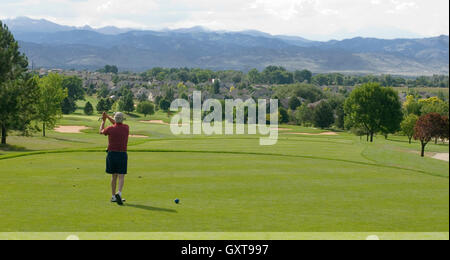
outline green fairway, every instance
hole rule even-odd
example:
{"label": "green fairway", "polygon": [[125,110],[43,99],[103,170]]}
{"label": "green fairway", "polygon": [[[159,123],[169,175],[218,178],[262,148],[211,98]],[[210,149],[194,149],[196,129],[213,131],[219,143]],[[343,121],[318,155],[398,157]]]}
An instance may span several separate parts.
{"label": "green fairway", "polygon": [[[64,134],[51,131],[46,138],[12,136],[7,139],[10,145],[0,148],[0,196],[1,232],[308,232],[441,232],[437,239],[449,232],[449,163],[430,158],[420,158],[418,154],[419,143],[408,144],[406,137],[392,136],[387,140],[379,136],[373,145],[346,133],[339,133],[335,136],[295,135],[287,133],[321,133],[316,129],[309,129],[296,126],[281,126],[290,130],[282,130],[276,146],[259,146],[259,136],[172,136],[168,125],[142,123],[143,118],[129,118],[132,134],[144,135],[149,138],[131,138],[129,149],[129,172],[124,193],[127,203],[123,208],[110,203],[109,177],[104,173],[106,138],[96,134],[99,123],[96,116],[89,117],[80,114],[64,117],[62,125],[81,125],[93,128],[78,134]],[[427,151],[433,153],[448,153],[448,144],[429,144]],[[147,119],[168,121],[167,115],[159,114]],[[177,197],[182,201],[178,206],[173,202]],[[273,238],[282,239],[279,234]]]}

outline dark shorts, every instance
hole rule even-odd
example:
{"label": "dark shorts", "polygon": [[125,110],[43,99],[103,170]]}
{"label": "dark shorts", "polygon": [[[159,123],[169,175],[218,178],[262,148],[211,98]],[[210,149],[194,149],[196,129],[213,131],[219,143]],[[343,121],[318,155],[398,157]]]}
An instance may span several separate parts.
{"label": "dark shorts", "polygon": [[120,174],[124,175],[127,174],[128,156],[126,152],[108,152],[107,158],[106,161],[106,173],[111,174]]}

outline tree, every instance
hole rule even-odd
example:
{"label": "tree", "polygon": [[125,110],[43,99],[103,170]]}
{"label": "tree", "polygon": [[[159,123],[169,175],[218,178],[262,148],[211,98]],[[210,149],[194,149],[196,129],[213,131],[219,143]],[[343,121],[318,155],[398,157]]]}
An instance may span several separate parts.
{"label": "tree", "polygon": [[154,104],[148,101],[144,101],[140,103],[139,103],[137,107],[137,112],[145,115],[143,116],[146,117],[148,115],[153,115],[155,112],[155,108]]}
{"label": "tree", "polygon": [[161,108],[159,107],[161,100],[164,98],[161,96],[156,96],[154,100],[154,103],[156,107],[156,110],[158,110]]}
{"label": "tree", "polygon": [[95,85],[91,83],[91,85],[90,83],[87,87],[86,94],[89,96],[91,96],[96,93],[95,86]]}
{"label": "tree", "polygon": [[406,97],[406,101],[403,105],[404,110],[407,115],[412,114],[419,116],[421,115],[421,111],[422,105],[417,101],[413,95],[409,95]]}
{"label": "tree", "polygon": [[103,84],[98,92],[98,96],[101,98],[107,98],[110,93],[110,92],[107,86]]}
{"label": "tree", "polygon": [[178,80],[182,81],[183,82],[187,82],[189,79],[189,73],[186,71],[183,70],[179,72],[177,76]]}
{"label": "tree", "polygon": [[99,112],[97,113],[107,112],[109,111],[108,104],[109,102],[105,99],[101,98],[97,104],[96,109]]}
{"label": "tree", "polygon": [[294,78],[293,74],[287,71],[284,67],[274,66],[269,66],[262,72],[262,76],[265,82],[265,83],[272,84],[290,84],[294,82]]}
{"label": "tree", "polygon": [[13,130],[21,131],[24,134],[28,134],[31,129],[31,122],[35,119],[37,112],[37,101],[38,103],[40,93],[38,85],[38,78],[34,77],[30,74],[24,74],[14,80],[9,80],[0,87],[0,111],[1,137],[1,144],[6,144],[8,131]]}
{"label": "tree", "polygon": [[221,85],[219,80],[216,79],[213,84],[213,90],[214,94],[218,94],[220,93],[220,89]]}
{"label": "tree", "polygon": [[19,51],[19,45],[6,25],[0,21],[0,118],[1,144],[6,144],[7,134],[9,130],[26,130],[31,122],[31,118],[35,115],[36,102],[39,94],[36,80],[26,73],[28,62],[26,56]]}
{"label": "tree", "polygon": [[400,129],[400,124],[403,118],[401,103],[397,92],[390,88],[381,87],[378,83],[367,83],[353,90],[348,99],[346,100],[345,105],[346,123],[355,127],[363,127],[370,136],[370,142],[373,142],[374,134],[379,132],[388,133],[394,132]]}
{"label": "tree", "polygon": [[289,108],[290,109],[294,111],[299,107],[302,105],[300,100],[296,97],[291,97],[289,100],[288,104]]}
{"label": "tree", "polygon": [[295,85],[295,90],[294,92],[295,96],[300,97],[312,103],[316,102],[324,98],[324,94],[322,90],[319,88],[313,85],[307,84],[297,84],[299,85]]}
{"label": "tree", "polygon": [[285,109],[281,107],[279,109],[279,113],[280,117],[279,119],[280,123],[284,124],[285,123],[289,123],[289,115],[286,109]]}
{"label": "tree", "polygon": [[447,116],[443,116],[442,118],[441,131],[440,138],[444,141],[449,139],[449,130],[450,132],[449,117]]}
{"label": "tree", "polygon": [[234,84],[238,84],[242,82],[242,73],[236,73],[236,74],[232,76],[232,80]]}
{"label": "tree", "polygon": [[343,104],[337,107],[336,106],[335,113],[336,115],[335,126],[340,129],[344,129],[345,125],[345,113],[344,109]]}
{"label": "tree", "polygon": [[445,102],[441,101],[443,102],[430,103],[426,103],[422,105],[421,110],[420,109],[421,114],[437,113],[443,116],[448,116],[449,114],[449,104]]}
{"label": "tree", "polygon": [[168,111],[171,105],[171,104],[166,98],[162,98],[164,99],[161,99],[159,105],[160,109],[161,109],[166,112]]}
{"label": "tree", "polygon": [[204,83],[207,82],[211,79],[211,75],[210,71],[204,70],[202,70],[197,73],[197,78],[200,83]]}
{"label": "tree", "polygon": [[118,69],[117,66],[113,65],[107,65],[102,69],[98,70],[99,72],[106,73],[112,73],[116,74],[118,73]]}
{"label": "tree", "polygon": [[61,110],[63,114],[67,115],[72,113],[75,112],[77,107],[76,104],[73,99],[67,97],[62,101],[61,106]]}
{"label": "tree", "polygon": [[119,110],[129,113],[133,112],[135,108],[134,105],[133,95],[132,93],[129,93],[124,96],[124,98],[123,96],[119,102]]}
{"label": "tree", "polygon": [[250,83],[255,84],[261,83],[261,76],[258,70],[256,69],[251,69],[253,70],[249,71],[248,76],[248,80],[249,78]]}
{"label": "tree", "polygon": [[76,111],[77,107],[76,105],[76,101],[84,99],[85,93],[82,80],[79,77],[75,76],[71,76],[69,77],[64,77],[63,80],[62,84],[62,88],[67,90],[68,94],[68,95],[63,101],[61,105],[63,114],[70,114]]}
{"label": "tree", "polygon": [[313,113],[311,109],[305,104],[304,104],[297,108],[297,109],[295,113],[295,118],[297,122],[297,124],[305,126],[309,126],[312,124],[313,120]]}
{"label": "tree", "polygon": [[49,74],[49,75],[40,79],[39,84],[40,94],[40,98],[38,106],[38,113],[37,118],[39,122],[42,122],[43,132],[43,136],[46,137],[46,129],[54,127],[56,123],[57,119],[59,119],[62,113],[61,108],[61,103],[67,96],[67,89],[62,88],[63,77],[57,74]]}
{"label": "tree", "polygon": [[334,112],[331,106],[328,102],[324,101],[319,104],[314,108],[313,113],[313,122],[315,126],[323,129],[326,128],[330,127],[334,122]]}
{"label": "tree", "polygon": [[312,80],[316,84],[320,86],[330,85],[329,84],[329,79],[326,75],[322,74],[321,74],[314,76]]}
{"label": "tree", "polygon": [[85,92],[83,88],[83,83],[82,79],[76,76],[65,76],[63,80],[62,87],[68,91],[68,97],[74,100],[74,101],[83,100],[85,95]]}
{"label": "tree", "polygon": [[88,101],[85,106],[84,111],[85,114],[88,115],[92,115],[94,112],[94,108],[92,104]]}
{"label": "tree", "polygon": [[311,83],[312,75],[312,73],[308,70],[297,71],[299,70],[295,71],[294,76],[295,81],[302,83],[306,81],[307,83]]}
{"label": "tree", "polygon": [[403,133],[404,134],[408,137],[409,141],[409,145],[410,144],[412,143],[412,139],[414,135],[414,129],[417,122],[419,118],[418,116],[414,114],[410,114],[405,118],[401,124],[401,129]]}
{"label": "tree", "polygon": [[328,98],[327,102],[329,103],[333,110],[335,115],[335,120],[334,124],[337,128],[344,129],[345,123],[345,114],[344,110],[345,98],[343,95],[338,94],[334,94],[334,95],[329,98]]}
{"label": "tree", "polygon": [[442,133],[443,118],[439,114],[435,113],[431,113],[420,117],[415,126],[414,131],[414,140],[421,140],[421,157],[425,157],[425,148],[428,143],[434,138],[441,135]]}

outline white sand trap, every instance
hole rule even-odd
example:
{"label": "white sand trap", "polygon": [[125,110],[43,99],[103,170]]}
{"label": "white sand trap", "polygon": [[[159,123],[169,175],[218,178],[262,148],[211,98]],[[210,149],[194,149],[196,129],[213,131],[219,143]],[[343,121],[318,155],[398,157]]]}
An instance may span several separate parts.
{"label": "white sand trap", "polygon": [[53,130],[60,133],[74,133],[76,134],[81,133],[82,130],[86,130],[91,129],[90,127],[82,126],[59,126]]}
{"label": "white sand trap", "polygon": [[149,138],[147,136],[141,135],[129,135],[130,138]]}
{"label": "white sand trap", "polygon": [[310,133],[286,133],[289,134],[298,135],[315,136],[337,136],[338,134],[334,132],[325,132],[323,133],[316,133],[318,134]]}
{"label": "white sand trap", "polygon": [[156,124],[164,125],[168,125],[170,124],[163,122],[165,121],[159,120],[151,120],[147,121],[140,121],[141,123]]}
{"label": "white sand trap", "polygon": [[439,153],[435,154],[432,158],[440,160],[449,162],[449,153]]}

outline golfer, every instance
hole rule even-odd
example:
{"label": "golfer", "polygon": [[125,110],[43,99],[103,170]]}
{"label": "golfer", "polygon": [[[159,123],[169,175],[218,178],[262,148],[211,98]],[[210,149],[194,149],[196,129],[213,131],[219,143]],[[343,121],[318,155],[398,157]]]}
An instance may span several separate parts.
{"label": "golfer", "polygon": [[[108,153],[106,161],[106,173],[111,174],[112,178],[111,186],[112,190],[112,198],[111,202],[115,202],[120,205],[123,205],[122,191],[124,186],[125,176],[127,173],[127,165],[128,161],[127,148],[129,133],[129,126],[124,124],[123,125],[124,118],[124,114],[119,112],[115,113],[114,118],[110,117],[105,111],[102,116],[102,123],[100,129],[100,134],[108,136],[109,143],[107,153]],[[105,125],[107,119],[114,125],[105,129]],[[117,182],[119,179],[119,186],[117,194],[116,192]]]}

